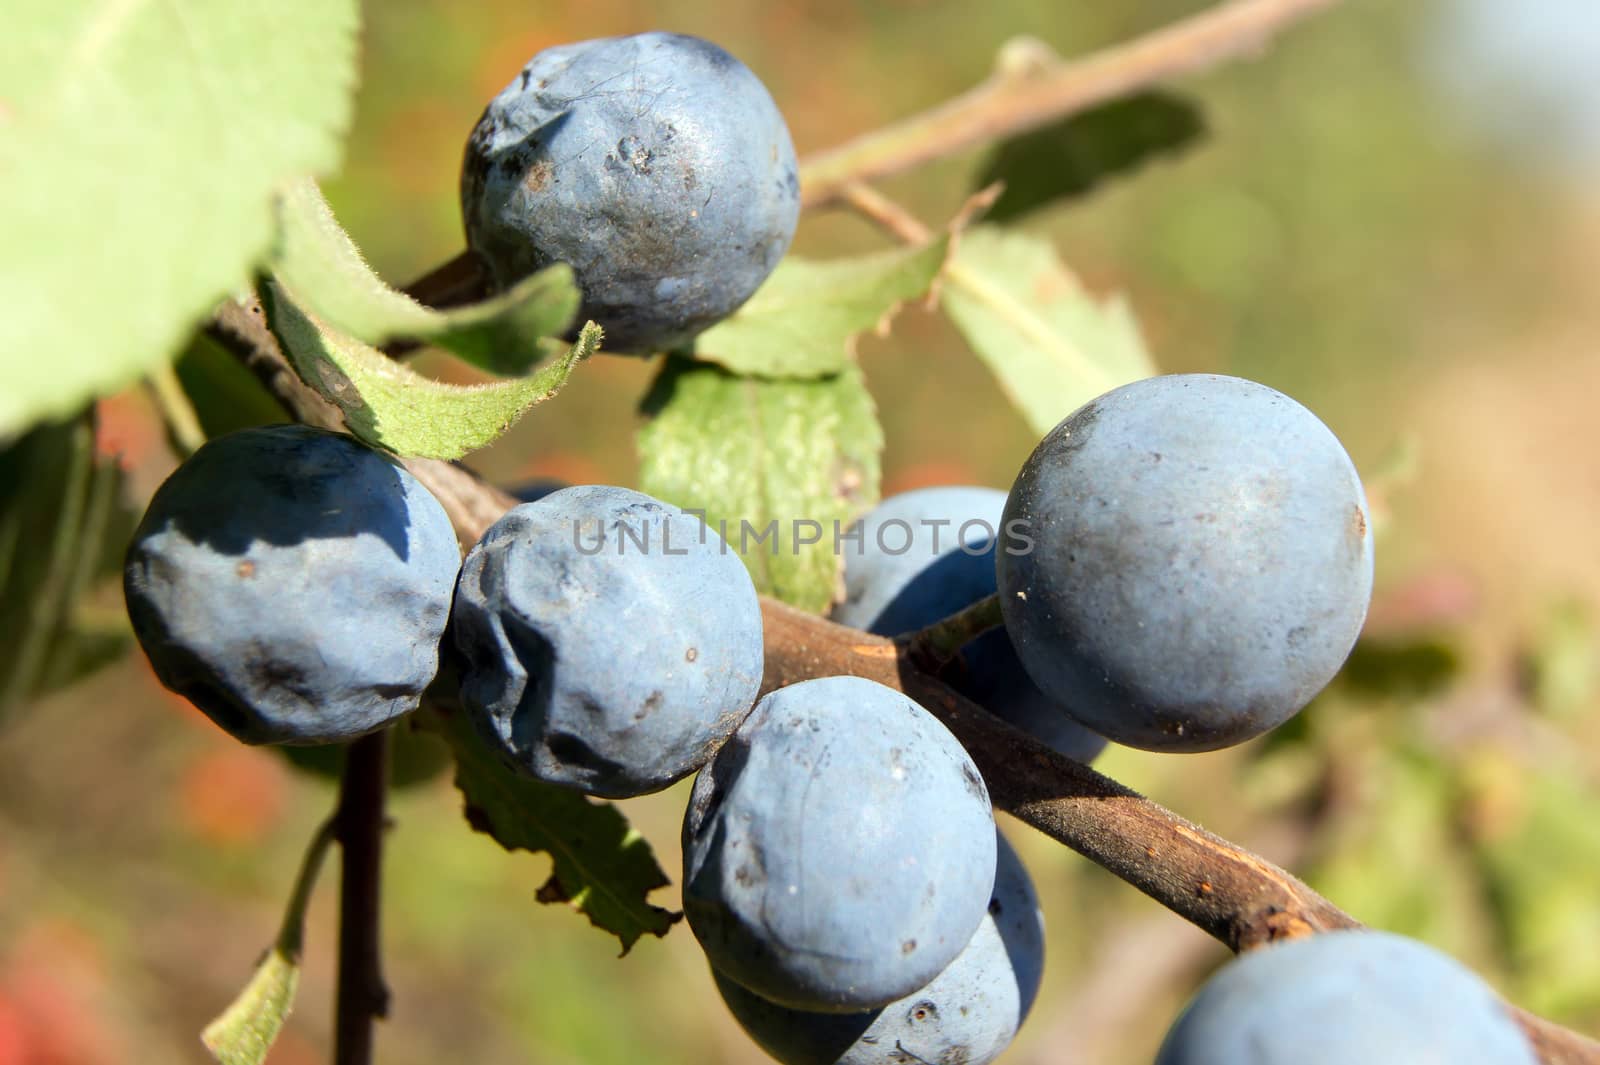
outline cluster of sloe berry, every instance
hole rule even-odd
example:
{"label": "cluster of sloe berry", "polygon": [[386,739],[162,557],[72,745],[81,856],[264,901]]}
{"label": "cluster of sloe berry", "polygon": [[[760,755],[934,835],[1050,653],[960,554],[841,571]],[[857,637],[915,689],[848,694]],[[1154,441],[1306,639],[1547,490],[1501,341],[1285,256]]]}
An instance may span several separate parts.
{"label": "cluster of sloe berry", "polygon": [[[1033,883],[996,828],[984,779],[954,735],[906,695],[860,677],[815,678],[761,695],[764,655],[761,604],[744,564],[699,518],[635,491],[611,486],[561,487],[511,509],[462,557],[445,510],[400,463],[341,434],[277,425],[223,436],[205,445],[157,491],[128,551],[124,585],[132,624],[159,678],[244,742],[306,745],[349,741],[413,711],[449,655],[464,711],[511,772],[611,799],[655,792],[698,771],[683,824],[683,906],[731,1012],[764,1049],[790,1065],[992,1061],[1011,1041],[1039,990],[1044,936]],[[892,497],[864,518],[834,620],[886,636],[909,634],[996,594],[1005,624],[966,645],[951,680],[969,698],[1071,758],[1089,762],[1111,741],[1159,751],[1205,751],[1241,742],[1284,722],[1329,682],[1353,646],[1371,595],[1372,536],[1360,480],[1337,438],[1306,409],[1262,384],[1189,374],[1138,381],[1091,401],[1043,438],[1009,491],[938,488]],[[799,205],[794,156],[784,124],[759,80],[723,50],[696,38],[649,34],[559,47],[538,55],[488,108],[469,142],[461,189],[469,239],[501,286],[554,261],[573,265],[590,316],[622,350],[654,351],[680,344],[748,299],[788,247]],[[1271,948],[1232,964],[1203,989],[1169,1034],[1158,1065],[1533,1060],[1509,1016],[1476,977],[1416,943],[1354,932]]]}
{"label": "cluster of sloe berry", "polygon": [[[129,614],[158,676],[246,743],[318,744],[352,739],[416,708],[444,653],[455,657],[462,706],[511,770],[593,795],[622,798],[657,791],[699,770],[683,825],[684,908],[731,1010],[760,1044],[784,1062],[990,1060],[1008,1044],[1037,992],[1044,940],[1028,874],[997,834],[985,784],[970,757],[941,723],[905,695],[859,677],[822,677],[759,695],[764,655],[760,602],[742,562],[701,519],[624,487],[569,486],[513,508],[462,558],[443,507],[396,461],[343,435],[299,426],[267,426],[218,438],[203,447],[157,491],[127,556]],[[1040,442],[1007,495],[978,488],[928,489],[890,498],[864,519],[835,619],[888,636],[909,633],[999,591],[1006,625],[971,641],[954,682],[972,699],[1073,758],[1089,761],[1111,740],[1162,750],[1205,750],[1260,734],[1293,713],[1332,677],[1353,643],[1371,587],[1371,537],[1359,480],[1336,438],[1305,409],[1264,386],[1221,376],[1168,376],[1125,386],[1086,405]],[[1174,1031],[1164,1062],[1196,1061],[1184,1035],[1242,996],[1206,990]],[[1393,944],[1369,935],[1344,948],[1355,971]],[[1346,955],[1319,945],[1313,965],[1339,988]],[[1254,957],[1224,976],[1247,981]]]}

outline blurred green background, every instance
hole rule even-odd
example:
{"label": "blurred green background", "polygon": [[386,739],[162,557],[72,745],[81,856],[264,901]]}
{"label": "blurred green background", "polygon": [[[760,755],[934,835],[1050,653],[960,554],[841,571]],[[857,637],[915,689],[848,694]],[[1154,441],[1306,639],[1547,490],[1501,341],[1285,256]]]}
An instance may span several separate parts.
{"label": "blurred green background", "polygon": [[[1343,678],[1288,728],[1245,748],[1197,757],[1110,751],[1099,767],[1196,821],[1297,870],[1361,919],[1437,943],[1471,963],[1516,1001],[1592,1032],[1600,1031],[1600,735],[1594,615],[1599,590],[1600,460],[1590,407],[1599,387],[1600,90],[1589,60],[1600,51],[1600,13],[1589,0],[1446,0],[1409,4],[1352,0],[1290,34],[1261,57],[1186,83],[1208,129],[1190,148],[1029,219],[1095,291],[1125,291],[1163,370],[1221,370],[1260,379],[1301,399],[1338,431],[1364,473],[1380,520],[1379,584],[1367,635]],[[271,938],[300,850],[332,803],[332,787],[266,751],[237,747],[130,658],[15,714],[0,733],[0,1064],[57,1065],[204,1060],[195,1033],[229,1000]],[[1205,6],[1159,0],[1123,4],[802,0],[738,6],[598,0],[584,4],[391,0],[367,4],[363,80],[346,166],[326,187],[336,210],[382,274],[404,283],[461,248],[455,188],[462,144],[485,102],[540,48],[567,40],[661,28],[709,36],[745,60],[771,87],[803,155],[944,99],[983,78],[1006,39],[1031,34],[1069,55],[1107,45]],[[535,903],[546,859],[507,854],[463,825],[456,795],[442,776],[395,796],[384,920],[394,1010],[378,1045],[383,1063],[753,1062],[765,1060],[726,1016],[688,930],[640,943],[628,958],[566,908]],[[1183,998],[1226,953],[1200,933],[1069,852],[1019,830],[1011,832],[1037,878],[1051,938],[1045,988],[1009,1062],[1146,1063]],[[885,493],[931,483],[1007,484],[1034,440],[942,318],[910,309],[889,339],[865,338],[859,350],[885,422]],[[476,464],[495,479],[634,482],[635,406],[653,371],[642,360],[597,359]],[[332,878],[314,906],[301,1002],[271,1060],[279,1065],[324,1061],[331,1023]],[[103,404],[102,446],[124,456],[135,492],[147,494],[172,462],[137,392]],[[973,152],[884,185],[930,224],[953,215],[986,160]],[[880,248],[884,238],[852,215],[808,214],[795,246],[810,256]],[[674,875],[684,787],[623,805]],[[114,618],[121,598],[110,588],[96,604]]]}

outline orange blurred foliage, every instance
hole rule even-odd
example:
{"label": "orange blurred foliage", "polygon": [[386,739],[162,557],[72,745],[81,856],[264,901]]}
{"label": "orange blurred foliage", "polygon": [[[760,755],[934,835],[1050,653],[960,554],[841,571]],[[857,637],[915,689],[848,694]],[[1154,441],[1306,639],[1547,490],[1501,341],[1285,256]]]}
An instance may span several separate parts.
{"label": "orange blurred foliage", "polygon": [[28,926],[0,965],[0,1065],[108,1065],[129,1060],[121,1041],[102,1019],[107,989],[104,961],[98,943],[84,929],[68,922],[48,918]]}
{"label": "orange blurred foliage", "polygon": [[970,485],[976,483],[977,473],[970,465],[958,461],[942,460],[908,464],[890,469],[884,476],[881,494],[886,497],[915,489],[948,485]]}
{"label": "orange blurred foliage", "polygon": [[288,798],[287,771],[281,760],[268,751],[231,744],[198,755],[182,773],[178,785],[179,813],[184,829],[206,842],[221,846],[246,846],[258,843],[282,821]]}
{"label": "orange blurred foliage", "polygon": [[96,452],[102,457],[115,459],[123,470],[130,470],[144,464],[166,447],[162,425],[145,396],[131,389],[100,400],[96,405]]}

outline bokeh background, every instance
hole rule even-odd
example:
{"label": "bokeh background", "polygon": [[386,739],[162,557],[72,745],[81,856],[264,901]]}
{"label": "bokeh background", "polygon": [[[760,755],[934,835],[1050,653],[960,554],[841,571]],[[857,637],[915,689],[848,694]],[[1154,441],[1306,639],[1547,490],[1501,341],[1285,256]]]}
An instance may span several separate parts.
{"label": "bokeh background", "polygon": [[[1100,768],[1203,824],[1297,870],[1362,919],[1448,948],[1524,1005],[1600,1033],[1600,711],[1594,619],[1600,588],[1600,465],[1592,409],[1600,387],[1600,75],[1600,10],[1589,0],[1352,0],[1291,33],[1262,56],[1182,85],[1203,110],[1207,133],[1187,148],[1029,220],[1097,292],[1125,291],[1162,369],[1227,371],[1259,379],[1302,399],[1341,435],[1363,472],[1380,518],[1379,586],[1367,635],[1343,678],[1288,728],[1242,749],[1195,757],[1112,750]],[[155,683],[135,656],[17,712],[0,729],[0,1064],[47,1065],[203,1061],[196,1033],[241,984],[272,935],[301,849],[333,801],[332,784],[264,750],[240,748]],[[382,273],[403,283],[460,250],[456,184],[462,144],[485,102],[540,48],[567,40],[661,28],[706,35],[743,58],[773,90],[803,155],[934,103],[981,80],[1005,40],[1027,33],[1070,55],[1102,47],[1204,6],[1171,0],[1122,3],[782,0],[764,4],[387,0],[367,4],[362,89],[345,169],[326,185],[337,212]],[[725,1014],[689,932],[640,943],[628,958],[566,908],[534,902],[547,863],[468,832],[447,778],[423,773],[394,798],[384,922],[394,1009],[378,1046],[383,1063],[732,1063],[764,1060]],[[1088,862],[1011,824],[1043,897],[1051,948],[1041,1001],[1007,1061],[1041,1064],[1147,1062],[1182,1000],[1225,951]],[[886,428],[885,492],[936,483],[1007,484],[1034,441],[982,368],[939,317],[914,310],[859,350]],[[634,483],[636,407],[653,370],[640,360],[598,359],[477,463],[492,478]],[[271,1060],[278,1065],[325,1061],[331,1022],[332,877],[313,909],[301,1002]],[[140,394],[103,405],[102,444],[128,464],[133,493],[146,495],[172,462]],[[977,151],[884,186],[929,223],[951,216],[985,164]],[[796,247],[810,256],[883,247],[884,237],[848,213],[807,216]],[[684,786],[624,807],[675,872]],[[88,606],[115,627],[121,599],[112,588]]]}

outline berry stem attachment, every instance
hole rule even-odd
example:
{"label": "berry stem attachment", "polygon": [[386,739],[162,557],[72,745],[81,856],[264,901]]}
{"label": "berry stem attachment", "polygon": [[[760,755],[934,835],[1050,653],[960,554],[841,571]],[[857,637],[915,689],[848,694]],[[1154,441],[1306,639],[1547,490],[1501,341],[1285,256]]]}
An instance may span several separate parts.
{"label": "berry stem attachment", "polygon": [[937,676],[957,658],[962,647],[987,632],[1003,625],[1003,620],[999,598],[997,593],[978,601],[943,619],[900,639],[905,654],[923,672]]}
{"label": "berry stem attachment", "polygon": [[374,1020],[387,1016],[389,993],[381,972],[380,945],[380,904],[382,841],[388,784],[390,730],[386,728],[354,741],[348,749],[334,821],[343,856],[336,1005],[334,1065],[372,1065]]}

